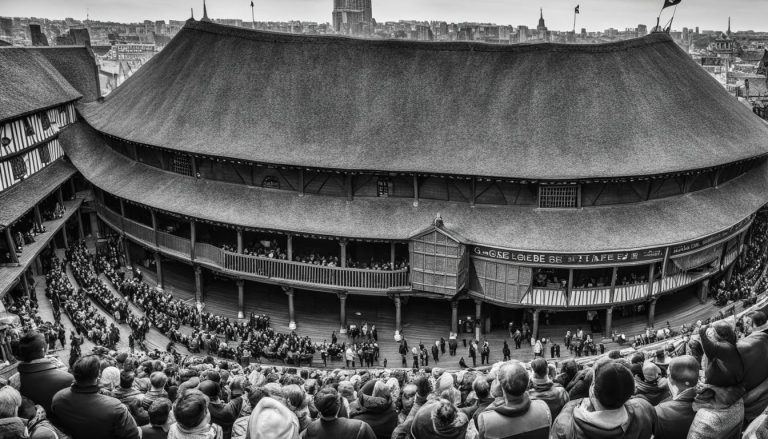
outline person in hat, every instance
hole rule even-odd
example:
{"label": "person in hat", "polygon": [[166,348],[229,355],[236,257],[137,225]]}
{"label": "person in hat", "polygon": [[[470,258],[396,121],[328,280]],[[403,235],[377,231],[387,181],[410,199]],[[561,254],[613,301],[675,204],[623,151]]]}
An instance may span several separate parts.
{"label": "person in hat", "polygon": [[632,398],[635,383],[629,368],[620,362],[605,358],[600,358],[593,367],[593,378],[588,397],[568,402],[553,424],[551,438],[556,439],[600,439],[604,438],[647,439],[652,438],[656,415],[653,407],[646,399]]}
{"label": "person in hat", "polygon": [[661,370],[654,362],[646,361],[642,367],[642,378],[635,376],[635,396],[639,398],[643,398],[650,402],[654,407],[671,396],[668,385],[667,380],[661,376]]}
{"label": "person in hat", "polygon": [[314,402],[320,416],[319,419],[314,420],[301,435],[302,439],[376,439],[376,435],[370,426],[365,422],[358,419],[350,419],[338,416],[343,406],[340,395],[333,387],[323,387],[315,396]]}
{"label": "person in hat", "polygon": [[552,419],[550,409],[545,401],[531,399],[527,392],[529,385],[529,377],[524,365],[515,359],[502,365],[497,371],[494,386],[501,392],[501,398],[476,415],[476,428],[482,438],[502,438],[511,439],[516,438],[545,439],[549,436]]}
{"label": "person in hat", "polygon": [[660,439],[686,439],[691,424],[695,415],[692,406],[696,393],[696,387],[698,383],[700,366],[697,360],[691,355],[685,355],[671,359],[668,371],[669,372],[668,383],[672,399],[660,403],[655,408],[657,420],[654,430],[654,437]]}
{"label": "person in hat", "polygon": [[768,406],[768,368],[765,364],[765,360],[768,359],[768,335],[765,331],[767,317],[761,310],[750,315],[753,328],[751,334],[737,341],[737,349],[742,358],[745,370],[743,385],[747,393],[744,397],[745,411],[745,421],[750,422],[762,413]]}
{"label": "person in hat", "polygon": [[413,439],[464,439],[466,435],[469,423],[466,415],[457,409],[453,402],[447,399],[443,398],[431,401],[422,407],[412,421],[410,427],[410,434]]}
{"label": "person in hat", "polygon": [[254,408],[249,418],[248,430],[246,434],[249,439],[299,439],[299,422],[295,415],[284,405],[278,401],[270,397],[263,397]]}
{"label": "person in hat", "polygon": [[351,404],[349,418],[363,421],[369,424],[373,430],[377,438],[382,439],[389,439],[398,423],[398,416],[391,398],[391,392],[388,386],[384,382],[374,379],[368,381],[362,388],[358,396],[358,400]]}

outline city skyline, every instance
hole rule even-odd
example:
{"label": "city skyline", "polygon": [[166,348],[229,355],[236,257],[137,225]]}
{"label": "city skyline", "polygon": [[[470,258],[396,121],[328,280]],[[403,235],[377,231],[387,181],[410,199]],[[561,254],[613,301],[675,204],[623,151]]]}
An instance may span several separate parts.
{"label": "city skyline", "polygon": [[[609,2],[593,0],[543,0],[536,2],[489,0],[478,0],[469,5],[458,0],[421,0],[416,4],[403,0],[389,0],[373,3],[373,17],[379,22],[405,20],[430,20],[453,22],[490,22],[502,25],[530,25],[535,22],[542,7],[548,28],[555,30],[570,30],[573,25],[573,7],[580,4],[580,13],[577,17],[576,27],[598,30],[613,28],[621,29],[644,24],[653,27],[662,0],[613,0]],[[123,1],[99,2],[92,0],[74,0],[63,3],[50,0],[34,0],[25,2],[16,1],[3,7],[2,15],[56,19],[69,17],[83,21],[88,15],[94,21],[139,22],[145,20],[181,20],[189,17],[189,9],[194,8],[196,18],[202,17],[202,0]],[[761,18],[768,15],[768,2],[759,0],[733,0],[726,2],[715,0],[688,0],[679,5],[674,23],[674,28],[695,27],[711,30],[726,30],[728,16],[732,17],[732,30],[763,30],[764,22]],[[256,21],[286,21],[291,20],[331,22],[332,0],[254,0]],[[210,18],[237,18],[250,22],[251,12],[249,0],[209,0],[207,5]],[[669,7],[662,15],[662,24],[670,18],[673,10]]]}

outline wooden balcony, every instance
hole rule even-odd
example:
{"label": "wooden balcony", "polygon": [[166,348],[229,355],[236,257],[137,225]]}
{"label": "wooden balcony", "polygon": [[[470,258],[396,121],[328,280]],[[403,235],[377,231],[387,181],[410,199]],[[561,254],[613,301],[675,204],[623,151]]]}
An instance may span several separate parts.
{"label": "wooden balcony", "polygon": [[[194,261],[209,268],[239,277],[306,288],[319,288],[335,290],[345,290],[379,292],[391,290],[410,290],[409,270],[385,271],[332,267],[307,264],[291,261],[246,255],[227,251],[207,243],[195,242]],[[155,232],[151,227],[123,217],[102,205],[96,204],[96,210],[101,219],[115,230],[124,232],[127,237],[145,246],[174,257],[192,262],[192,243],[189,239],[158,231],[155,245]]]}

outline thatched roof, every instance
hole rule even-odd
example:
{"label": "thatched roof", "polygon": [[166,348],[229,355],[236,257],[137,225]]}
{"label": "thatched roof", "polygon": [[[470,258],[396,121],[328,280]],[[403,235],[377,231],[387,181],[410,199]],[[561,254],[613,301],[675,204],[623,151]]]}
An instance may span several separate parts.
{"label": "thatched roof", "polygon": [[60,73],[48,59],[39,52],[43,50],[36,48],[12,47],[1,47],[0,52],[0,121],[16,117],[75,100],[82,96]]}
{"label": "thatched roof", "polygon": [[533,44],[529,45],[496,45],[466,42],[438,43],[279,34],[190,21],[172,42],[102,102],[81,106],[82,115],[99,131],[140,143],[199,153],[267,163],[353,170],[420,172],[543,179],[645,175],[709,167],[767,153],[768,126],[739,104],[665,34],[655,34],[639,39],[600,45]]}
{"label": "thatched roof", "polygon": [[0,228],[4,228],[18,219],[27,212],[36,204],[49,195],[77,172],[74,167],[63,159],[59,159],[28,178],[0,194]]}
{"label": "thatched roof", "polygon": [[100,95],[100,89],[97,66],[95,61],[95,57],[90,48],[83,46],[54,46],[52,47],[36,47],[28,49],[38,53],[47,59],[72,86],[83,96],[80,102],[88,102],[95,101]]}
{"label": "thatched roof", "polygon": [[768,201],[768,167],[765,163],[715,189],[706,189],[680,197],[667,198],[640,203],[567,210],[541,210],[526,206],[490,206],[423,200],[414,208],[411,199],[383,198],[357,198],[349,203],[345,198],[311,195],[298,196],[296,192],[261,188],[184,176],[133,161],[110,148],[96,131],[81,122],[64,129],[60,136],[60,142],[73,163],[88,181],[114,195],[159,209],[190,217],[253,228],[364,239],[403,240],[432,223],[437,213],[441,214],[447,228],[471,242],[521,250],[558,251],[606,251],[657,246],[693,240],[728,228],[755,212]]}

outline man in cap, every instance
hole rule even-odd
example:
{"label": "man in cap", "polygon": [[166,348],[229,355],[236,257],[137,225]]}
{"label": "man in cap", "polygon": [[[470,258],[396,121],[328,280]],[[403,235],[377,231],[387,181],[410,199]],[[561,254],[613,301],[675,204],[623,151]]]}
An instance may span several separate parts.
{"label": "man in cap", "polygon": [[696,395],[696,387],[698,383],[700,366],[697,360],[692,355],[684,355],[672,359],[669,364],[669,373],[668,384],[672,398],[659,404],[655,407],[657,422],[654,432],[655,438],[662,439],[686,439],[689,429],[695,415],[692,404]]}

